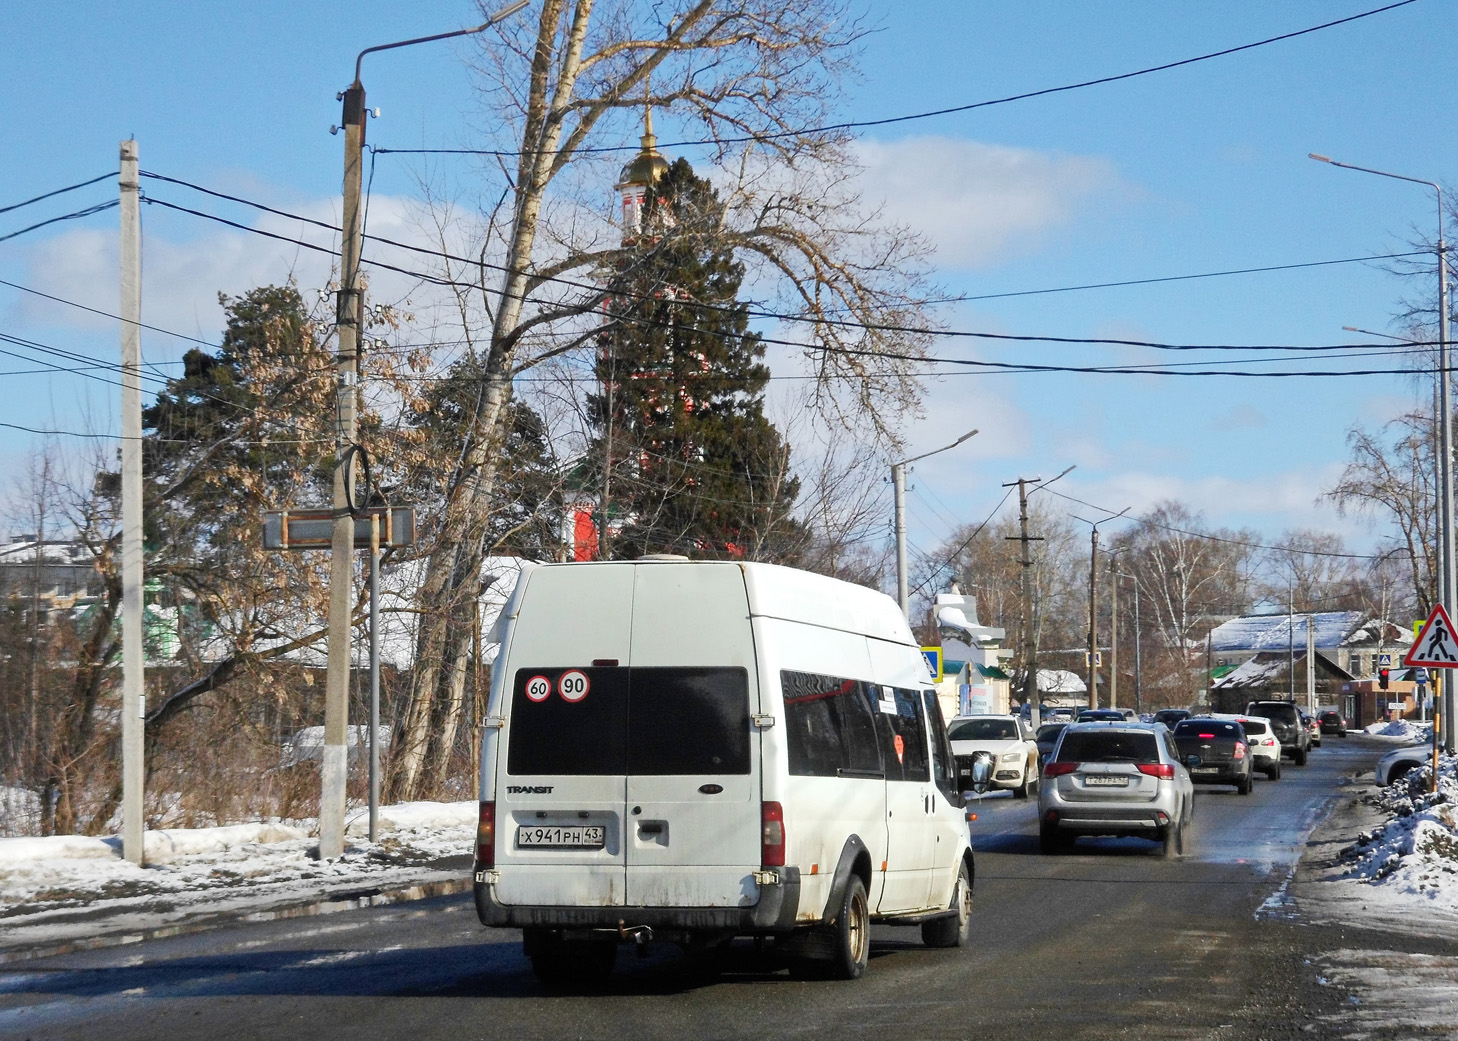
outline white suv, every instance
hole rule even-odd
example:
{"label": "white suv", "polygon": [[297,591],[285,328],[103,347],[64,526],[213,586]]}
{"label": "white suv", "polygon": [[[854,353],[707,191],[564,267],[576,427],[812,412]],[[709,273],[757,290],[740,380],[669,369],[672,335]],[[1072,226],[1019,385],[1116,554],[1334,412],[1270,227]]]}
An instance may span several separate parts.
{"label": "white suv", "polygon": [[974,753],[987,751],[993,757],[991,787],[1012,790],[1016,798],[1025,798],[1037,786],[1039,776],[1036,737],[1029,724],[1018,715],[989,714],[956,717],[949,723],[948,732],[956,762],[959,785],[964,790],[971,790],[970,776]]}

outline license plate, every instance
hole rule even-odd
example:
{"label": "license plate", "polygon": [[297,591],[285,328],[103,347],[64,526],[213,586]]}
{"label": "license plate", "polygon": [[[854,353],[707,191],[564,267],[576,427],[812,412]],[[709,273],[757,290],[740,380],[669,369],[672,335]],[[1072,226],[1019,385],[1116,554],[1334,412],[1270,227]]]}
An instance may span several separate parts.
{"label": "license plate", "polygon": [[1206,775],[1220,773],[1219,768],[1215,767],[1199,767],[1193,769],[1190,773],[1198,775]]}
{"label": "license plate", "polygon": [[1130,779],[1126,776],[1110,775],[1087,775],[1084,780],[1086,786],[1127,787]]}
{"label": "license plate", "polygon": [[600,825],[594,826],[570,826],[522,825],[517,828],[517,847],[523,848],[592,849],[602,848],[605,844],[605,827]]}

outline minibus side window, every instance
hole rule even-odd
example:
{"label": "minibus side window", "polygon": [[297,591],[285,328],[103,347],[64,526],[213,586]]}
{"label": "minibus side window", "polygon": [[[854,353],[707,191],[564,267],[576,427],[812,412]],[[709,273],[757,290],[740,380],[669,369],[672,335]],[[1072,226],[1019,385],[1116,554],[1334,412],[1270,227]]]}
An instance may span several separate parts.
{"label": "minibus side window", "polygon": [[871,706],[862,682],[830,676],[782,670],[780,676],[786,717],[789,773],[798,776],[881,776],[882,764]]}
{"label": "minibus side window", "polygon": [[930,729],[933,778],[938,787],[952,799],[958,799],[957,785],[952,766],[953,758],[940,703],[934,690],[924,690],[923,695],[928,723]]}
{"label": "minibus side window", "polygon": [[[893,698],[896,710],[894,714],[888,711],[878,712],[877,719],[881,733],[883,756],[887,765],[887,779],[925,782],[931,778],[927,755],[927,733],[921,708],[919,692],[907,689],[883,687],[880,693],[888,705]],[[901,752],[899,758],[895,746],[898,735],[901,739]]]}
{"label": "minibus side window", "polygon": [[716,667],[634,667],[630,670],[627,771],[632,776],[661,775],[746,774],[750,772],[750,727],[747,671],[742,668]]}

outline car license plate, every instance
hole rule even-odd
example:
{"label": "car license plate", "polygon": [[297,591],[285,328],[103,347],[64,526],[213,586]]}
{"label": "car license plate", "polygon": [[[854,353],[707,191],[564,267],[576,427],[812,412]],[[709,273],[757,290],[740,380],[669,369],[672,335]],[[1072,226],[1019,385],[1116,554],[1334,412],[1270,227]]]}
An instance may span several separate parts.
{"label": "car license plate", "polygon": [[1117,775],[1087,775],[1085,779],[1085,786],[1128,787],[1129,777]]}
{"label": "car license plate", "polygon": [[1204,775],[1215,774],[1219,772],[1219,768],[1215,767],[1198,767],[1191,770],[1191,774]]}
{"label": "car license plate", "polygon": [[594,826],[572,826],[522,825],[517,828],[517,847],[523,848],[590,849],[602,848],[605,844],[605,827],[600,825]]}

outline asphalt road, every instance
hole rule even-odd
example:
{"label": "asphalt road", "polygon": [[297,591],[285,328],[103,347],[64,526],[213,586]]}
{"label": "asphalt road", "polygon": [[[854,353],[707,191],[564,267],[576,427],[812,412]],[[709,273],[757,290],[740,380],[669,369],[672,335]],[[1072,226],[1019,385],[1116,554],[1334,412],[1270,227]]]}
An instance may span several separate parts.
{"label": "asphalt road", "polygon": [[0,1036],[44,1038],[368,1038],[828,1038],[1108,1038],[1134,1036],[1229,1038],[1311,1037],[1315,1023],[1339,1014],[1337,995],[1314,985],[1307,956],[1328,938],[1296,920],[1282,894],[1309,830],[1332,799],[1341,776],[1369,768],[1381,751],[1373,744],[1330,739],[1303,770],[1288,765],[1280,782],[1258,779],[1252,795],[1201,786],[1187,856],[1168,862],[1145,840],[1081,839],[1070,856],[1038,854],[1034,803],[999,794],[975,807],[977,946],[956,952],[924,949],[915,930],[877,928],[867,976],[854,983],[798,982],[747,943],[736,945],[725,973],[707,977],[671,947],[640,960],[625,951],[608,988],[598,992],[552,993],[538,985],[521,953],[518,933],[480,928],[466,895],[309,918],[237,924],[209,932],[11,965],[0,971]]}

